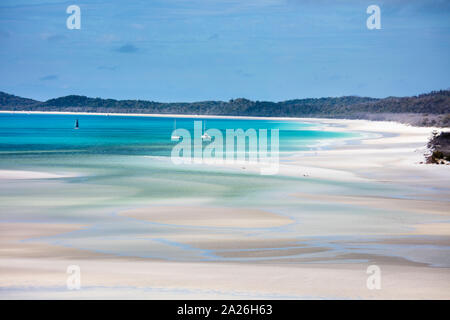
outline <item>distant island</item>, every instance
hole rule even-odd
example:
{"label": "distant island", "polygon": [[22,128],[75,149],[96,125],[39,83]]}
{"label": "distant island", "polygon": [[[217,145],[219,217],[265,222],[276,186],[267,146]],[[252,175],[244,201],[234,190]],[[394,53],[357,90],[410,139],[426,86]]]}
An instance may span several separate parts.
{"label": "distant island", "polygon": [[259,101],[253,101],[243,98],[233,99],[227,102],[221,101],[206,101],[187,103],[167,103],[139,100],[121,100],[94,98],[76,95],[72,95],[48,100],[43,102],[0,92],[0,110],[7,111],[45,111],[74,112],[162,114],[209,115],[279,117],[345,118],[350,119],[391,120],[418,126],[450,127],[450,90],[441,90],[415,96],[407,97],[389,97],[380,99],[374,98],[353,96],[318,98],[297,99],[279,102]]}

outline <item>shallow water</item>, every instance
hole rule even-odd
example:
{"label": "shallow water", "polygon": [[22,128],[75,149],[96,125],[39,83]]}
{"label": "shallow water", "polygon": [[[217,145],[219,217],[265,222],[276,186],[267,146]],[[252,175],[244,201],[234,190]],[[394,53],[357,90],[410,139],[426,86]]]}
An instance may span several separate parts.
{"label": "shallow water", "polygon": [[[133,155],[170,156],[170,152],[175,144],[171,139],[171,133],[175,127],[174,118],[158,117],[83,115],[55,115],[33,114],[0,114],[0,152],[6,153],[19,152],[66,152],[86,154]],[[304,150],[328,139],[354,138],[355,134],[339,132],[326,132],[313,129],[314,125],[293,121],[280,121],[266,120],[177,118],[176,128],[189,130],[193,136],[194,121],[202,121],[203,125],[207,130],[212,128],[220,130],[225,137],[225,129],[268,129],[280,129],[280,151],[291,151]],[[73,130],[77,118],[81,127],[77,130]]]}
{"label": "shallow water", "polygon": [[[230,261],[251,262],[262,261],[293,262],[324,261],[349,252],[396,256],[437,265],[450,265],[450,261],[431,255],[412,254],[397,246],[370,244],[356,246],[351,242],[377,239],[409,231],[408,225],[418,222],[433,221],[432,217],[416,214],[358,207],[341,204],[306,201],[292,196],[295,192],[310,193],[406,197],[420,192],[413,186],[408,188],[371,182],[344,182],[301,177],[267,176],[235,169],[196,165],[174,165],[168,157],[175,143],[170,140],[174,122],[172,118],[72,115],[0,114],[0,169],[25,170],[64,173],[76,173],[77,177],[33,180],[11,180],[0,185],[0,222],[36,222],[75,223],[89,226],[80,230],[52,237],[27,240],[39,241],[117,255],[187,261]],[[279,227],[266,228],[232,227],[201,227],[164,224],[139,220],[119,215],[123,210],[148,207],[155,205],[173,206],[194,205],[260,209],[290,218],[292,223]],[[313,125],[294,121],[207,119],[207,128],[228,129],[280,129],[280,150],[285,155],[321,147],[327,144],[357,138],[359,134],[316,130]],[[216,241],[239,239],[264,239],[285,240],[302,247],[325,249],[306,253],[293,253],[286,247],[271,247],[272,254],[251,248],[241,248],[239,257],[230,257],[219,249],[205,249],[191,245],[189,239],[200,236]],[[194,119],[177,119],[177,128],[186,128],[192,132]],[[449,248],[437,247],[440,256],[449,256]],[[77,118],[81,129],[72,129]],[[256,255],[242,253],[246,250],[254,250]]]}

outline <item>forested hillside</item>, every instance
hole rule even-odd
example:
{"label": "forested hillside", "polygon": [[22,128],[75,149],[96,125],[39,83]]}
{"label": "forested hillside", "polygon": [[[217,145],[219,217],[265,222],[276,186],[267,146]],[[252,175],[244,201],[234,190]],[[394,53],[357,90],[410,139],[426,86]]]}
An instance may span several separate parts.
{"label": "forested hillside", "polygon": [[442,90],[411,97],[391,97],[380,99],[352,96],[311,99],[298,99],[279,102],[253,101],[241,98],[228,101],[207,101],[188,103],[164,103],[140,100],[122,100],[91,98],[84,96],[72,95],[41,102],[15,96],[0,92],[0,110],[41,111],[92,112],[107,113],[149,113],[172,114],[249,116],[288,117],[317,117],[386,120],[392,120],[420,125],[427,125],[450,126],[450,90]]}

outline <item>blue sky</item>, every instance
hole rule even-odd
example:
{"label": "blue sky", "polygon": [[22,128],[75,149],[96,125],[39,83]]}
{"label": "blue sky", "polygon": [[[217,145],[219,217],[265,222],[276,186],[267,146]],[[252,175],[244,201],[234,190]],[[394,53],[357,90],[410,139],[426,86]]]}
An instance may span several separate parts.
{"label": "blue sky", "polygon": [[[0,91],[42,100],[72,94],[121,99],[140,99],[169,102],[180,101],[225,100],[241,97],[257,100],[277,101],[298,98],[351,95],[379,97],[412,95],[450,87],[450,0],[392,0],[388,1],[338,0],[128,0],[57,1],[1,0],[0,8]],[[366,7],[375,3],[381,7],[381,30],[368,30],[366,26]],[[81,7],[81,30],[66,29],[66,8],[73,3]]]}

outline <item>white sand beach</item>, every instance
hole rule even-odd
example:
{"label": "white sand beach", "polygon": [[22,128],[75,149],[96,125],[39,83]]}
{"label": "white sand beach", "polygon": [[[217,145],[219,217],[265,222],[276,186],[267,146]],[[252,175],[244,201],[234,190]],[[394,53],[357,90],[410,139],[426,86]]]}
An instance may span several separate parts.
{"label": "white sand beach", "polygon": [[0,180],[19,180],[23,179],[27,180],[32,179],[52,179],[65,178],[74,177],[78,175],[72,173],[56,174],[58,173],[44,172],[29,171],[21,170],[0,170]]}
{"label": "white sand beach", "polygon": [[[279,175],[304,179],[331,180],[343,184],[361,181],[376,182],[387,188],[394,186],[419,186],[430,193],[410,195],[407,199],[380,195],[333,193],[322,192],[318,189],[283,193],[283,198],[301,201],[300,214],[294,218],[287,214],[278,214],[269,208],[260,210],[253,208],[211,205],[207,203],[140,205],[132,208],[117,206],[116,210],[108,209],[124,222],[144,223],[138,239],[148,239],[148,246],[161,238],[168,243],[176,243],[180,250],[206,252],[217,259],[192,261],[180,255],[180,261],[170,261],[155,257],[121,256],[95,250],[72,247],[59,240],[52,240],[55,235],[72,234],[75,240],[78,230],[95,230],[95,223],[75,223],[68,218],[66,223],[50,224],[40,221],[18,222],[6,215],[0,222],[0,299],[29,298],[66,298],[201,299],[205,298],[244,299],[278,298],[299,299],[323,298],[332,299],[450,299],[450,270],[448,266],[440,267],[427,264],[426,246],[443,250],[437,264],[445,265],[450,246],[449,192],[450,170],[449,166],[424,164],[425,146],[434,128],[419,128],[391,122],[376,122],[361,120],[299,119],[303,122],[320,124],[320,129],[368,133],[367,137],[355,143],[348,143],[317,150],[300,152],[281,159]],[[370,243],[375,247],[359,249],[366,244],[356,239],[354,244],[356,249],[353,254],[346,239],[346,251],[330,247],[340,245],[339,234],[324,245],[317,245],[315,241],[324,241],[321,231],[325,232],[351,221],[341,232],[349,232],[352,222],[356,231],[360,223],[357,215],[339,216],[323,215],[330,223],[306,214],[310,204],[339,207],[349,212],[370,210],[374,212],[374,229],[360,230],[361,235],[376,236]],[[56,179],[71,176],[52,173],[1,169],[0,182],[33,179]],[[66,268],[70,265],[79,265],[82,273],[82,290],[66,290]],[[379,265],[382,273],[382,286],[380,290],[369,290],[366,285],[368,265]],[[192,234],[186,228],[182,233],[154,235],[150,231],[150,227],[174,228],[179,225],[195,228]],[[292,225],[298,226],[299,233],[295,238],[284,237],[277,229]],[[262,237],[266,228],[274,231],[271,238]],[[396,225],[388,225],[383,221],[394,221]],[[233,228],[242,228],[241,233],[235,233]],[[392,247],[377,247],[384,244]]]}

